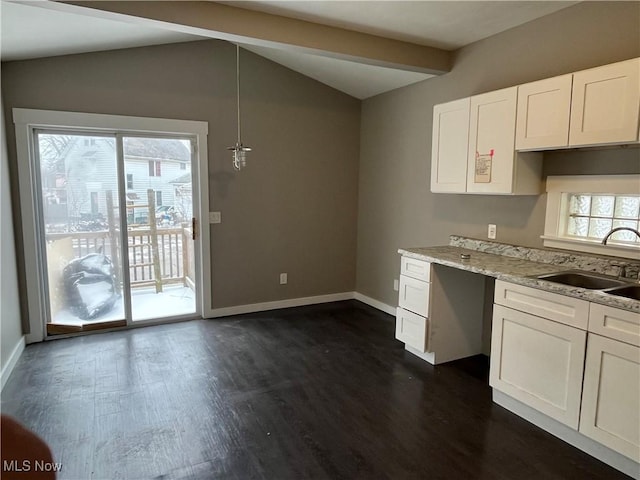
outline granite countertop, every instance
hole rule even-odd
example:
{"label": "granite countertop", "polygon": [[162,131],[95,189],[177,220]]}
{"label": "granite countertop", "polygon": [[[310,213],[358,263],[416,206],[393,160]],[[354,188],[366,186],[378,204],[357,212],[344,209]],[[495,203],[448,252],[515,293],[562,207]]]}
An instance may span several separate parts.
{"label": "granite countertop", "polygon": [[[533,278],[538,275],[578,269],[569,267],[565,264],[555,264],[538,262],[510,256],[484,252],[457,246],[448,245],[418,248],[408,248],[398,249],[399,253],[405,256],[429,262],[493,277],[506,281],[581,299],[630,311],[640,313],[640,301],[623,297],[607,294],[597,290],[592,290],[564,285]],[[470,259],[464,260],[459,256],[464,253],[470,255]]]}

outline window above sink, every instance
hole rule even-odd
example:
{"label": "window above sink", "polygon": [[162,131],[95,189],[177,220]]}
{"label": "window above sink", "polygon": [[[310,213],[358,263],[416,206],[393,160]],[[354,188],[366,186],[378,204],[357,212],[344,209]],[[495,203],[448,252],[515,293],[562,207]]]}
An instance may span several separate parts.
{"label": "window above sink", "polygon": [[640,259],[640,240],[630,231],[617,232],[612,235],[606,246],[600,242],[613,227],[628,227],[638,230],[640,223],[640,175],[614,175],[594,176],[584,175],[582,176],[548,176],[547,181],[547,206],[543,239],[545,246],[550,247],[636,259]]}

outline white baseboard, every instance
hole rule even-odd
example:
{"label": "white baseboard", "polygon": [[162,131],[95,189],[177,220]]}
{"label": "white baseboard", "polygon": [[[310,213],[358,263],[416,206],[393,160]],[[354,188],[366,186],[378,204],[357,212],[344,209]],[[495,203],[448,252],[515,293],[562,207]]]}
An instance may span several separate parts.
{"label": "white baseboard", "polygon": [[259,303],[212,309],[205,313],[204,318],[213,318],[272,310],[286,308],[310,305],[355,299],[372,307],[394,316],[396,313],[396,308],[366,296],[357,292],[343,292],[341,293],[291,299]]}
{"label": "white baseboard", "polygon": [[19,341],[14,348],[6,364],[2,369],[0,376],[0,390],[3,389],[9,378],[16,364],[24,350],[26,345],[25,338],[26,337],[22,336]]}
{"label": "white baseboard", "polygon": [[357,292],[354,292],[354,296],[353,298],[366,304],[372,307],[382,311],[391,315],[395,317],[396,313],[396,308],[374,299]]}
{"label": "white baseboard", "polygon": [[237,306],[212,309],[205,314],[205,318],[215,318],[219,317],[272,310],[286,308],[309,305],[339,301],[354,299],[354,292],[344,292],[340,293],[309,297],[305,297],[283,300]]}
{"label": "white baseboard", "polygon": [[321,303],[339,302],[343,300],[357,300],[379,310],[394,316],[396,315],[396,308],[357,292],[344,292],[340,293],[334,293],[327,295],[319,295],[312,297],[291,298],[286,300],[277,300],[272,302],[254,303],[247,305],[240,305],[232,307],[214,308],[205,313],[204,318],[210,318],[227,317],[231,315],[240,315],[244,313],[250,313],[263,312],[269,310],[276,310],[280,308],[301,307],[307,305],[314,305]]}

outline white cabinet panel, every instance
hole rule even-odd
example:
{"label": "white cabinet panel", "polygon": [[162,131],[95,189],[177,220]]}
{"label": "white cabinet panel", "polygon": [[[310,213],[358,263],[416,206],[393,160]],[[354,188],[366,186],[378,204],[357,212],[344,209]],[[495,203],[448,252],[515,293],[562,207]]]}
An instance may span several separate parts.
{"label": "white cabinet panel", "polygon": [[399,306],[405,309],[425,317],[428,317],[429,295],[429,283],[425,282],[403,275],[401,275],[399,285]]}
{"label": "white cabinet panel", "polygon": [[482,193],[511,193],[514,167],[516,103],[517,93],[517,86],[471,97],[467,179],[467,191]]}
{"label": "white cabinet panel", "polygon": [[401,275],[405,275],[423,281],[428,282],[430,281],[430,277],[431,263],[421,260],[420,260],[405,256],[402,256],[401,261]]}
{"label": "white cabinet panel", "polygon": [[427,351],[427,319],[414,313],[397,307],[396,314],[396,326],[395,337],[409,346],[423,353]]}
{"label": "white cabinet panel", "polygon": [[494,303],[513,308],[565,324],[586,330],[589,320],[589,302],[582,300],[529,287],[510,283],[498,280],[495,285]]}
{"label": "white cabinet panel", "polygon": [[640,108],[640,58],[630,60],[575,73],[573,80],[572,106],[569,145],[574,146],[593,144],[634,142],[638,140],[638,123]]}
{"label": "white cabinet panel", "polygon": [[568,145],[571,102],[572,75],[570,74],[525,84],[518,87],[516,134],[516,149],[520,150],[564,147]]}
{"label": "white cabinet panel", "polygon": [[469,117],[470,99],[466,98],[443,104],[435,105],[433,113],[433,123],[431,169],[431,191],[445,193],[466,192],[467,164],[467,152],[469,129]]}
{"label": "white cabinet panel", "polygon": [[589,334],[586,360],[582,406],[579,432],[640,463],[640,348],[593,334]]}
{"label": "white cabinet panel", "polygon": [[578,429],[586,335],[584,331],[498,305],[494,305],[493,317],[490,375],[490,386],[575,429]]}
{"label": "white cabinet panel", "polygon": [[589,323],[588,330],[591,332],[628,343],[633,345],[640,346],[640,314],[633,312],[598,304],[590,303]]}
{"label": "white cabinet panel", "polygon": [[542,154],[534,152],[519,153],[515,151],[515,135],[517,87],[508,88],[471,97],[470,111],[469,144],[467,159],[467,193],[500,194],[533,195],[541,193],[541,176]]}

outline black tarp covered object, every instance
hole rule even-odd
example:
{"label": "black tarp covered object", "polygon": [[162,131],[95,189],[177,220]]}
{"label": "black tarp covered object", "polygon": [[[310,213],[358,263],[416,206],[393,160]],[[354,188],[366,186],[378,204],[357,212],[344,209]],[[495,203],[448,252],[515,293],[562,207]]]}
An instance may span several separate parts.
{"label": "black tarp covered object", "polygon": [[113,265],[110,258],[101,253],[93,253],[73,260],[63,269],[63,283],[68,306],[72,313],[78,317],[85,320],[94,319],[112,309],[115,302],[119,296],[116,290],[116,280]]}

